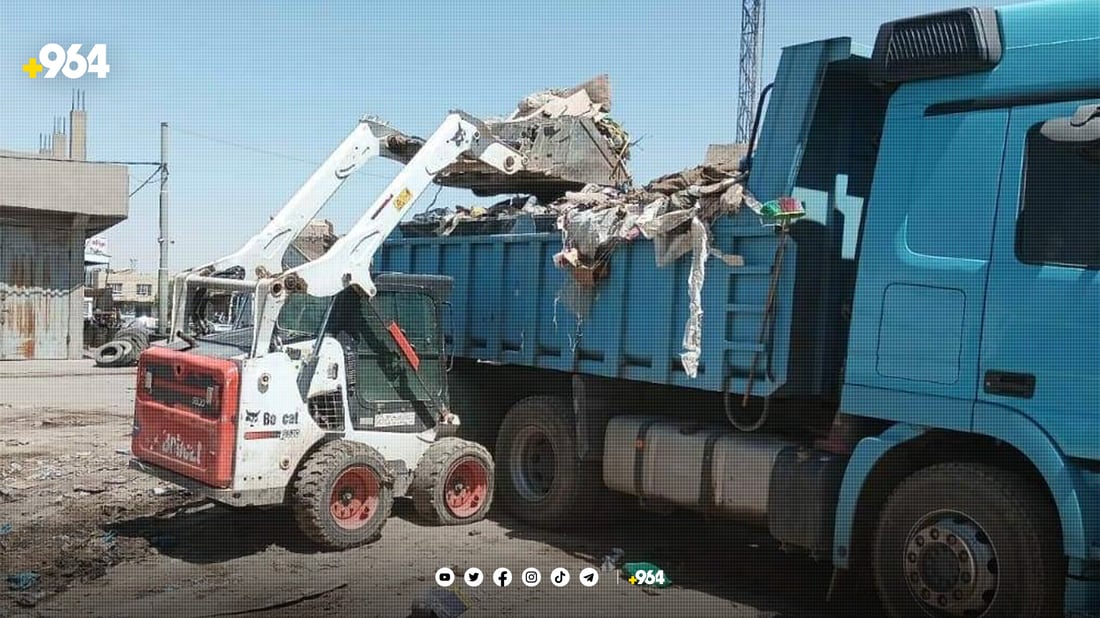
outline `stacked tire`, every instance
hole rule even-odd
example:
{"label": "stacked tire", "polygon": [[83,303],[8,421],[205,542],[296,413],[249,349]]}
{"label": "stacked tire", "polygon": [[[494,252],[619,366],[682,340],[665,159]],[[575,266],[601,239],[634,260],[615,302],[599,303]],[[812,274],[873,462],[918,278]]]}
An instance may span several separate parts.
{"label": "stacked tire", "polygon": [[98,366],[107,367],[124,367],[136,364],[141,353],[149,347],[150,332],[140,327],[127,327],[118,331],[110,342],[96,349],[94,353],[94,360]]}

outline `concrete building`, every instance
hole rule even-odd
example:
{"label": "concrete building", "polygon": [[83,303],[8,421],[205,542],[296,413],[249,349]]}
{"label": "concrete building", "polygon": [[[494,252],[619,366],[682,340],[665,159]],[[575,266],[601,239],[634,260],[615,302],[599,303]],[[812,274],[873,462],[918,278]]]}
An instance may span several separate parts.
{"label": "concrete building", "polygon": [[68,122],[74,131],[72,144],[65,138],[64,123],[58,123],[48,150],[43,143],[38,154],[0,150],[0,360],[81,358],[83,351],[83,322],[86,239],[126,219],[128,212],[128,171],[125,166],[100,164],[85,161],[86,116],[81,98],[75,98]]}
{"label": "concrete building", "polygon": [[292,242],[292,246],[298,250],[307,261],[312,261],[322,256],[335,242],[338,238],[335,232],[332,222],[326,219],[312,219],[303,229],[297,238]]}
{"label": "concrete building", "polygon": [[125,270],[97,270],[94,274],[93,288],[110,288],[113,303],[123,316],[130,317],[157,316],[157,273],[143,273],[127,269]]}

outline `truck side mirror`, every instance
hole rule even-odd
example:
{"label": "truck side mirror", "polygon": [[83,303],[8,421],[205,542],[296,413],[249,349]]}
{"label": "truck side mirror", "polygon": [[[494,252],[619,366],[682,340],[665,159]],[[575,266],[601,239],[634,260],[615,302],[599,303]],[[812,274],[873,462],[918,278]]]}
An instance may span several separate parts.
{"label": "truck side mirror", "polygon": [[1056,143],[1079,147],[1086,151],[1092,159],[1100,149],[1100,105],[1095,104],[1081,105],[1072,117],[1055,118],[1043,123],[1040,129],[1041,134],[1048,139]]}

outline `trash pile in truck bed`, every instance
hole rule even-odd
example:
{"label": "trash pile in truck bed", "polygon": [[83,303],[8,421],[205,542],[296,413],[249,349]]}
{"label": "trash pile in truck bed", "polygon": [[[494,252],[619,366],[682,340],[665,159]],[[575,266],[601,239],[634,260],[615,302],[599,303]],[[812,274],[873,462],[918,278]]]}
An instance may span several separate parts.
{"label": "trash pile in truck bed", "polygon": [[[536,179],[518,174],[497,185],[485,178],[506,176],[489,170],[471,176],[461,170],[445,174],[440,184],[470,188],[477,195],[511,192],[519,195],[488,206],[458,206],[454,210],[434,209],[418,214],[400,228],[405,237],[523,233],[561,231],[563,249],[553,257],[555,265],[572,273],[568,304],[582,318],[594,288],[607,276],[610,258],[616,246],[642,238],[653,241],[658,268],[692,254],[688,281],[690,314],[684,329],[681,360],[688,376],[696,376],[702,341],[702,292],[707,260],[713,256],[731,267],[745,266],[741,256],[722,253],[710,240],[710,226],[722,216],[736,213],[745,205],[764,220],[785,221],[800,217],[801,207],[794,199],[761,204],[746,189],[748,173],[739,169],[741,148],[735,145],[713,148],[705,164],[663,176],[639,188],[632,188],[625,166],[630,144],[628,133],[609,119],[610,99],[606,75],[569,90],[547,91],[526,97],[507,120],[487,123],[497,137],[513,143],[528,157],[530,166],[548,165]],[[566,154],[577,139],[591,152],[617,153],[588,171],[570,167],[578,161],[593,162],[582,157],[551,159],[547,144]],[[571,118],[597,122],[598,138],[589,127],[586,135],[558,135],[560,128],[546,125],[546,120]],[[532,139],[517,145],[508,131],[519,123],[529,123],[518,133]],[[583,183],[574,182],[589,174]]]}

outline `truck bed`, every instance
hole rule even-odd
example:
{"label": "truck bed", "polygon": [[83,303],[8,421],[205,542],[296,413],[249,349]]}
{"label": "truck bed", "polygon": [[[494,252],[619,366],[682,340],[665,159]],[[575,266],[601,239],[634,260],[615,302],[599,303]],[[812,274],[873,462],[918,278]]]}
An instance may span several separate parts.
{"label": "truck bed", "polygon": [[[699,375],[691,379],[678,360],[689,306],[688,282],[691,254],[660,269],[656,265],[652,242],[643,239],[618,246],[611,256],[607,278],[590,288],[575,282],[569,272],[556,268],[551,257],[561,249],[561,235],[555,232],[415,238],[402,238],[399,231],[386,242],[375,263],[376,271],[447,275],[454,279],[453,318],[446,321],[456,354],[463,358],[695,388],[710,391],[744,392],[754,352],[760,351],[752,393],[768,395],[787,381],[796,243],[789,243],[784,258],[775,326],[762,343],[758,343],[778,236],[746,208],[740,214],[719,219],[712,229],[712,242],[722,251],[742,256],[746,265],[732,268],[716,258],[708,261],[703,289],[703,338]],[[588,312],[573,310],[590,300]]]}

